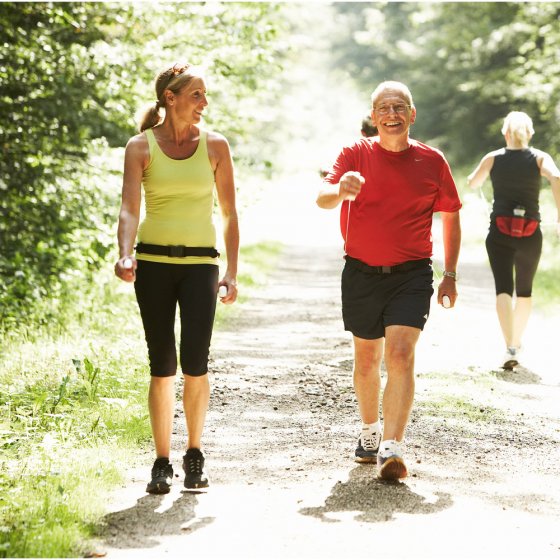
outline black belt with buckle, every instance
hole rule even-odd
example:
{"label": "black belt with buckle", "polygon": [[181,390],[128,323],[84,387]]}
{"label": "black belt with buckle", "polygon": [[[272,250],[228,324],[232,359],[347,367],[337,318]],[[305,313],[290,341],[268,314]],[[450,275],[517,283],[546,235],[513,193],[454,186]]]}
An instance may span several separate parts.
{"label": "black belt with buckle", "polygon": [[350,266],[365,272],[377,274],[389,274],[401,272],[405,272],[416,269],[425,268],[433,264],[430,258],[409,261],[393,266],[371,266],[355,258],[345,255],[345,260]]}
{"label": "black belt with buckle", "polygon": [[191,247],[179,245],[175,246],[167,245],[158,245],[139,242],[135,248],[138,253],[150,254],[171,257],[178,257],[180,258],[190,256],[219,258],[220,254],[215,248],[209,247]]}

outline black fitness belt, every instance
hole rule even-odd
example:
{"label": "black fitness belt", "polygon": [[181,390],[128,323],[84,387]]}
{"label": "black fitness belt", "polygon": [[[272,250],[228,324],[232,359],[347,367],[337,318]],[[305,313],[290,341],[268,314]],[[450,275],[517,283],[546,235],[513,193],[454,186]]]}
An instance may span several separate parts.
{"label": "black fitness belt", "polygon": [[347,255],[344,258],[348,264],[352,267],[365,272],[380,274],[389,274],[401,272],[405,272],[416,269],[424,268],[431,265],[432,261],[428,258],[417,260],[409,261],[393,266],[371,266]]}
{"label": "black fitness belt", "polygon": [[202,257],[210,257],[215,258],[220,256],[220,254],[215,248],[209,247],[191,247],[179,245],[177,246],[148,244],[139,242],[134,249],[139,253],[158,255],[170,257],[179,257],[179,258],[191,256]]}

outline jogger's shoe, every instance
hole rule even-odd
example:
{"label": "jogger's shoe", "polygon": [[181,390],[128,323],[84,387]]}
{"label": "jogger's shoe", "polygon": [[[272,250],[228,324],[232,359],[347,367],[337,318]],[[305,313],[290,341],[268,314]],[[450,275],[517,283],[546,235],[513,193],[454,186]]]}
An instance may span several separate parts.
{"label": "jogger's shoe", "polygon": [[381,438],[381,434],[379,433],[369,434],[363,431],[360,438],[359,438],[357,447],[355,451],[355,461],[359,463],[375,463],[377,460],[377,455]]}
{"label": "jogger's shoe", "polygon": [[381,442],[377,456],[377,464],[378,478],[388,481],[397,481],[408,476],[407,468],[402,456],[402,452],[400,446],[396,440],[389,440]]}
{"label": "jogger's shoe", "polygon": [[168,458],[157,458],[155,461],[151,471],[151,481],[147,484],[146,492],[153,494],[166,494],[170,492],[173,476],[173,468]]}
{"label": "jogger's shoe", "polygon": [[187,450],[186,454],[183,457],[183,467],[185,474],[184,487],[189,490],[194,490],[206,488],[209,486],[209,482],[204,470],[204,465],[205,461],[204,456],[200,450],[196,448],[192,448]]}
{"label": "jogger's shoe", "polygon": [[520,349],[513,347],[508,347],[505,354],[503,362],[502,368],[506,370],[513,370],[515,366],[519,365],[519,359]]}

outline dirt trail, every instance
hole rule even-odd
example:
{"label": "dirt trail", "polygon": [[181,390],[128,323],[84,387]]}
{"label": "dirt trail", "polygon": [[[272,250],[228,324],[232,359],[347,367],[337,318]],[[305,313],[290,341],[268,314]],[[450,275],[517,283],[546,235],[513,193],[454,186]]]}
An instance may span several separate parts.
{"label": "dirt trail", "polygon": [[[352,458],[360,424],[352,388],[352,351],[350,335],[343,331],[340,315],[339,279],[342,263],[335,218],[316,213],[307,196],[285,239],[288,244],[268,282],[251,300],[241,305],[235,320],[225,330],[215,333],[212,354],[212,397],[204,441],[212,489],[206,494],[182,494],[181,450],[185,423],[178,407],[173,462],[178,474],[171,494],[161,497],[144,494],[151,456],[147,456],[145,466],[130,473],[130,484],[116,495],[108,516],[104,547],[109,558],[155,558],[180,556],[195,558],[560,558],[560,468],[559,376],[550,359],[543,357],[553,338],[553,319],[535,313],[528,330],[526,367],[507,374],[496,368],[502,349],[493,308],[492,286],[484,256],[477,250],[464,250],[461,268],[460,303],[454,311],[435,306],[418,348],[416,400],[406,446],[411,475],[401,484],[377,482],[372,466],[357,465]],[[280,216],[287,216],[278,198],[270,197],[267,203]],[[274,219],[266,224],[271,236],[276,235]],[[287,230],[279,217],[276,227]]]}

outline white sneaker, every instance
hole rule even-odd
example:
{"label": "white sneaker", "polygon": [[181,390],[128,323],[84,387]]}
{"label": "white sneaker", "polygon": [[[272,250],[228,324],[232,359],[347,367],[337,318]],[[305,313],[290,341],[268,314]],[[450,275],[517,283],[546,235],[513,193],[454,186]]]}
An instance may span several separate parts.
{"label": "white sneaker", "polygon": [[355,461],[359,463],[376,463],[378,450],[381,439],[381,433],[377,432],[372,434],[362,431],[361,436],[358,441],[357,447],[355,451]]}
{"label": "white sneaker", "polygon": [[395,440],[386,440],[381,442],[377,456],[377,466],[378,478],[389,481],[397,481],[406,477],[408,473],[406,465],[404,461],[400,443]]}

